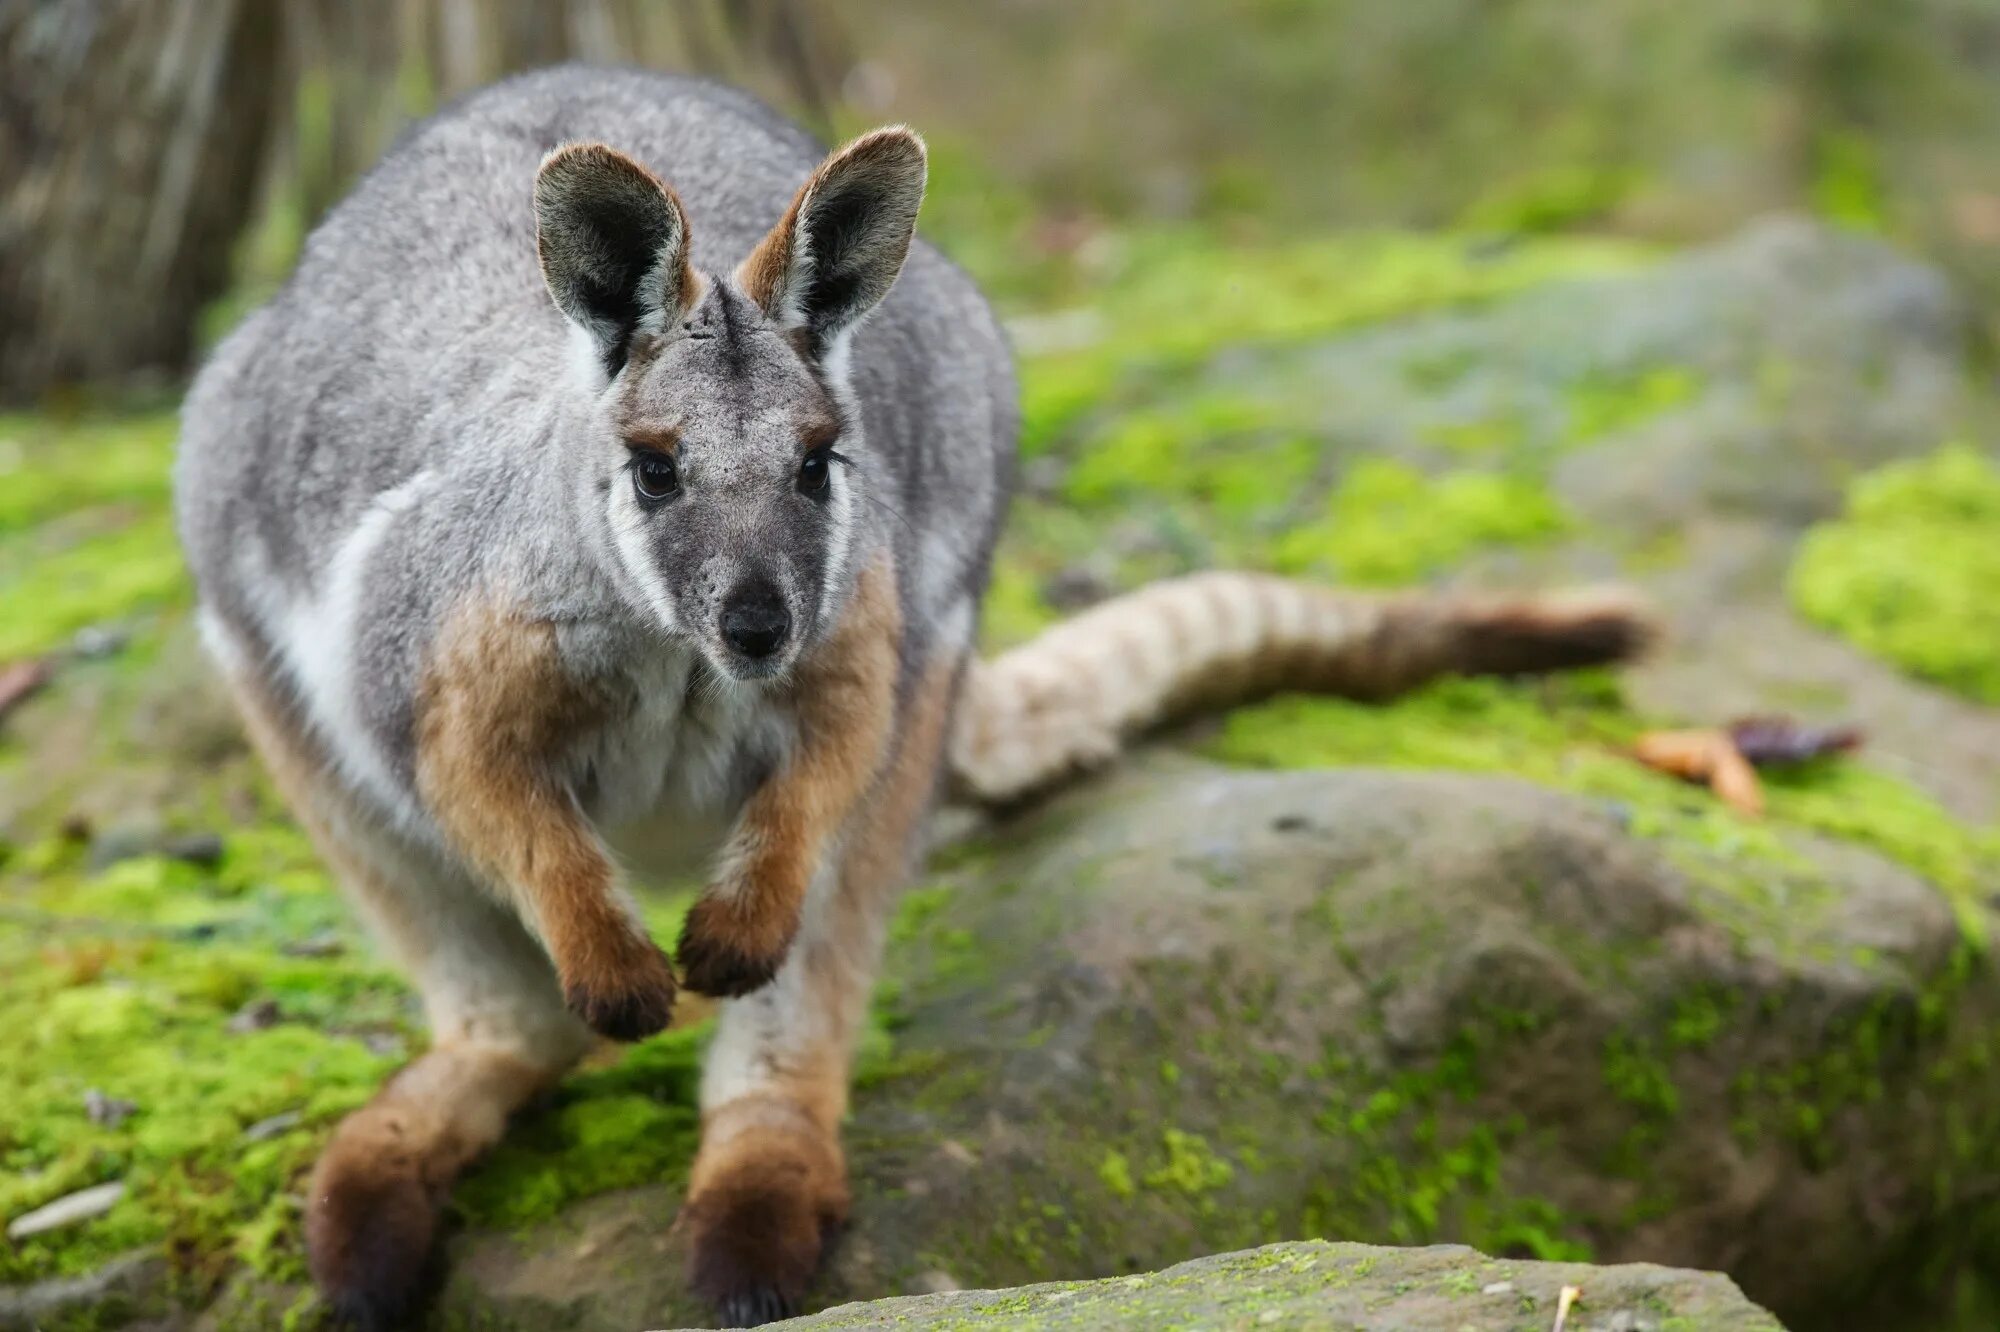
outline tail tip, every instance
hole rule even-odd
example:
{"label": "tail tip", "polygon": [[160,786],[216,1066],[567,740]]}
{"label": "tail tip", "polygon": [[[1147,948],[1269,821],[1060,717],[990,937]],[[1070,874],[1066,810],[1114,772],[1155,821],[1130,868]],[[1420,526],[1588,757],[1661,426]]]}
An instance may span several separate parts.
{"label": "tail tip", "polygon": [[1625,663],[1642,659],[1658,646],[1665,631],[1652,605],[1627,588],[1583,588],[1525,601],[1504,603],[1476,614],[1470,622],[1472,664],[1479,673],[1516,674]]}

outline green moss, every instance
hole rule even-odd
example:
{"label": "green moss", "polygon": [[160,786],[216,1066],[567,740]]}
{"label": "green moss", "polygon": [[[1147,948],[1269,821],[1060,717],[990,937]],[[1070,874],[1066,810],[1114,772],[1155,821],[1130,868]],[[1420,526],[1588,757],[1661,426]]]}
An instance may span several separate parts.
{"label": "green moss", "polygon": [[1554,279],[1622,270],[1645,260],[1649,252],[1631,244],[1594,239],[1530,240],[1497,251],[1468,238],[1410,233],[1348,234],[1258,249],[1223,244],[1198,229],[1163,229],[1125,237],[1109,276],[1075,293],[1096,315],[1104,334],[1085,347],[1023,358],[1024,447],[1032,454],[1043,451],[1080,417],[1116,403],[1118,383],[1129,374],[1197,362],[1223,346],[1295,340],[1447,306],[1487,300]]}
{"label": "green moss", "polygon": [[[0,1089],[0,1215],[13,1215],[79,1188],[117,1178],[128,1185],[127,1199],[97,1223],[24,1242],[0,1252],[0,1279],[19,1280],[80,1271],[135,1247],[168,1240],[185,1266],[210,1275],[232,1256],[284,1274],[298,1263],[291,1195],[327,1127],[373,1091],[412,1036],[408,999],[397,980],[358,956],[303,958],[284,955],[283,942],[338,929],[338,912],[309,874],[244,872],[233,844],[222,871],[214,876],[153,859],[127,862],[91,879],[60,871],[4,880],[9,927],[0,933],[0,1060],[11,1072]],[[116,1127],[92,1123],[85,1109],[85,1093],[92,1090],[136,1104],[136,1113]],[[274,1001],[281,1019],[267,1029],[232,1033],[230,1016],[250,999]],[[256,1142],[245,1141],[245,1128],[278,1115],[297,1115],[295,1125]]]}
{"label": "green moss", "polygon": [[59,646],[79,628],[184,600],[187,584],[173,536],[167,489],[175,424],[169,415],[130,418],[84,418],[67,424],[40,417],[0,416],[0,661],[37,654]]}
{"label": "green moss", "polygon": [[1578,226],[1608,213],[1636,186],[1636,176],[1629,169],[1577,164],[1543,168],[1525,175],[1501,181],[1473,202],[1464,214],[1463,223],[1470,230],[1546,233]]}
{"label": "green moss", "polygon": [[1123,1153],[1114,1149],[1107,1150],[1098,1168],[1098,1177],[1108,1190],[1118,1197],[1129,1198],[1135,1194],[1136,1190],[1128,1159]]}
{"label": "green moss", "polygon": [[1164,1130],[1162,1141],[1166,1155],[1163,1163],[1143,1178],[1148,1188],[1173,1190],[1191,1196],[1199,1196],[1228,1184],[1235,1176],[1235,1168],[1229,1161],[1217,1155],[1204,1138],[1199,1135],[1170,1127]]}
{"label": "green moss", "polygon": [[[251,820],[225,838],[223,860],[213,870],[146,855],[86,874],[81,843],[53,836],[14,850],[0,871],[0,1065],[0,1216],[13,1216],[80,1188],[115,1179],[129,1186],[125,1201],[102,1219],[0,1249],[0,1282],[79,1273],[135,1248],[166,1247],[185,1293],[199,1298],[235,1264],[284,1281],[303,1277],[296,1196],[327,1132],[422,1043],[416,1007],[403,982],[369,957],[300,833],[266,815],[267,797],[232,800]],[[628,1184],[676,1179],[692,1155],[698,1032],[673,1032],[568,1081],[550,1104],[521,1118],[505,1149],[467,1178],[458,1201],[471,1218],[503,1225],[541,1219],[577,1197]],[[89,1091],[134,1103],[137,1112],[118,1125],[92,1123],[85,1105]],[[279,1019],[267,1028],[232,1032],[230,1019],[249,1003],[273,1003]],[[649,925],[671,938],[686,896],[646,904]],[[338,943],[300,957],[287,949],[307,938]],[[247,1128],[274,1119],[252,1142]]]}
{"label": "green moss", "polygon": [[1682,996],[1677,1000],[1668,1031],[1668,1044],[1677,1049],[1703,1049],[1710,1045],[1733,1015],[1736,1007],[1736,997],[1725,991],[1704,990]]}
{"label": "green moss", "polygon": [[1628,374],[1613,375],[1593,374],[1572,385],[1568,391],[1569,437],[1577,443],[1626,429],[1691,402],[1700,393],[1701,381],[1693,371],[1677,366],[1660,366]]}
{"label": "green moss", "polygon": [[0,538],[75,511],[116,504],[148,509],[165,509],[169,492],[168,469],[178,422],[170,412],[128,417],[89,416],[66,422],[45,416],[0,415]]}
{"label": "green moss", "polygon": [[1828,129],[1820,133],[1814,144],[1813,176],[1810,194],[1815,210],[1824,218],[1856,230],[1871,232],[1881,231],[1887,223],[1889,193],[1874,141],[1855,133]]}
{"label": "green moss", "polygon": [[1562,531],[1567,523],[1557,502],[1539,483],[1508,475],[1466,471],[1430,478],[1409,466],[1385,459],[1366,459],[1356,464],[1329,497],[1322,516],[1285,534],[1275,546],[1274,563],[1283,571],[1322,573],[1349,585],[1380,586],[1410,583],[1449,565],[1481,547],[1539,541]]}
{"label": "green moss", "polygon": [[1906,670],[1984,702],[2000,703],[2000,602],[1991,593],[2000,580],[2000,466],[1967,445],[1947,446],[1928,458],[1892,464],[1858,479],[1850,488],[1845,515],[1811,530],[1802,544],[1790,576],[1790,593],[1803,614]]}
{"label": "green moss", "polygon": [[1668,1066],[1643,1042],[1621,1035],[1610,1038],[1605,1047],[1603,1070],[1605,1085],[1617,1098],[1649,1117],[1668,1120],[1676,1116],[1680,1107],[1680,1095]]}
{"label": "green moss", "polygon": [[573,1200],[619,1188],[684,1179],[698,1140],[699,1120],[695,1099],[702,1031],[673,1031],[639,1046],[612,1068],[587,1072],[565,1081],[553,1106],[517,1121],[500,1148],[467,1176],[454,1193],[455,1202],[473,1219],[490,1225],[515,1226],[548,1219]]}
{"label": "green moss", "polygon": [[72,546],[39,558],[14,577],[0,576],[0,660],[33,655],[59,646],[78,629],[184,599],[188,583],[173,541],[170,518],[159,512],[91,534]]}
{"label": "green moss", "polygon": [[1747,936],[1776,937],[1768,927],[1789,920],[1786,936],[1801,936],[1797,912],[1811,906],[1816,874],[1786,834],[1802,830],[1863,845],[1911,868],[1946,892],[1975,938],[1980,932],[1979,884],[2000,868],[2000,829],[1969,827],[1908,783],[1855,761],[1824,762],[1766,774],[1767,819],[1742,818],[1696,788],[1642,767],[1628,757],[1629,742],[1648,724],[1621,704],[1610,676],[1584,673],[1535,683],[1459,679],[1441,681],[1385,706],[1321,697],[1287,696],[1231,713],[1210,752],[1230,762],[1287,768],[1366,765],[1447,769],[1507,775],[1617,802],[1634,834],[1660,841],[1696,879],[1719,890],[1711,907]]}

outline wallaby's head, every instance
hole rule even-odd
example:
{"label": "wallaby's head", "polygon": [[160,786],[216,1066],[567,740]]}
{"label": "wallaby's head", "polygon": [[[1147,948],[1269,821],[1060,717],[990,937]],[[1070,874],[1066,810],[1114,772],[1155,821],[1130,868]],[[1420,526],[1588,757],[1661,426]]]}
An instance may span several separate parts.
{"label": "wallaby's head", "polygon": [[593,396],[591,438],[572,447],[578,490],[601,515],[610,557],[668,630],[692,637],[714,667],[733,679],[779,675],[828,625],[831,608],[853,574],[851,544],[868,471],[846,382],[846,339],[895,282],[910,245],[925,182],[925,151],[914,132],[893,127],[868,133],[831,155],[805,182],[780,222],[731,274],[697,272],[690,263],[688,218],[674,192],[634,160],[602,144],[568,144],[544,159],[534,188],[539,254],[545,281],[591,365],[580,369]]}

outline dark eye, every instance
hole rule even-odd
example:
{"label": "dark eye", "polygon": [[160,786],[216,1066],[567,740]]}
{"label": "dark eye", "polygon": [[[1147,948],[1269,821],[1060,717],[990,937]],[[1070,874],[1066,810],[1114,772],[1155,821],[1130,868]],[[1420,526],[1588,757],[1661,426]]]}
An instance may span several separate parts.
{"label": "dark eye", "polygon": [[797,484],[800,492],[810,497],[823,497],[828,491],[830,476],[830,449],[823,447],[809,451],[802,461],[799,471]]}
{"label": "dark eye", "polygon": [[671,456],[654,451],[638,454],[632,466],[635,491],[642,501],[656,503],[666,500],[679,491],[678,467]]}

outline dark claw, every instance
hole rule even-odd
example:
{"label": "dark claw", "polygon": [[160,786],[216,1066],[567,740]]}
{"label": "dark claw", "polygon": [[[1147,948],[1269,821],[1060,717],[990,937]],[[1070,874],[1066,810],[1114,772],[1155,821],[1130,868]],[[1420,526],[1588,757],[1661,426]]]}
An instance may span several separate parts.
{"label": "dark claw", "polygon": [[739,997],[761,988],[773,979],[783,960],[783,955],[764,957],[749,955],[731,946],[717,942],[710,933],[694,929],[694,917],[683,928],[677,950],[684,986],[698,993],[721,998]]}
{"label": "dark claw", "polygon": [[647,946],[654,953],[644,968],[594,984],[573,978],[563,984],[566,1006],[593,1030],[610,1039],[625,1042],[637,1041],[666,1029],[671,1021],[677,988],[668,961],[649,940]]}
{"label": "dark claw", "polygon": [[727,1327],[754,1327],[792,1317],[798,1312],[798,1306],[773,1287],[761,1286],[725,1297],[719,1303],[719,1312]]}

